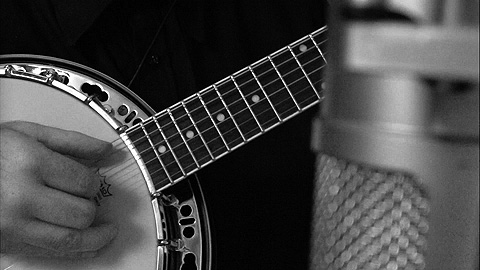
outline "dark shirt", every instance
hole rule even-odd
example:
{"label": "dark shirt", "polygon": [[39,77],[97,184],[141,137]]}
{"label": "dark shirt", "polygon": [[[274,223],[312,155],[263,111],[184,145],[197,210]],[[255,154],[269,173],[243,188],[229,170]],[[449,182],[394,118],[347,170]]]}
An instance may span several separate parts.
{"label": "dark shirt", "polygon": [[[155,109],[160,110],[186,96],[208,86],[324,25],[325,19],[326,1],[302,0],[281,1],[277,0],[233,1],[178,1],[161,28],[151,50],[147,51],[173,1],[84,0],[80,1],[56,0],[2,0],[0,4],[0,54],[25,53],[52,56],[70,60],[89,66],[106,74],[127,85]],[[316,110],[312,109],[257,139],[199,172],[201,182],[216,238],[217,269],[307,269],[313,181],[314,155],[309,151],[310,121]],[[134,76],[144,56],[145,60],[136,77]]]}

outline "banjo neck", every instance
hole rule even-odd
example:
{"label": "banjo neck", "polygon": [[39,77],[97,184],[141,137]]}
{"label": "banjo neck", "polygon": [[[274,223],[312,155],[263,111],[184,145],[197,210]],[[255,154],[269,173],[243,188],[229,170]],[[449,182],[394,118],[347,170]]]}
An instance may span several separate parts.
{"label": "banjo neck", "polygon": [[[0,123],[17,120],[35,122],[40,124],[78,132],[112,143],[119,156],[96,164],[101,169],[97,172],[103,177],[100,189],[95,199],[99,205],[97,215],[99,221],[111,221],[119,225],[119,235],[98,257],[78,260],[62,260],[48,258],[18,257],[2,253],[0,269],[116,269],[211,268],[210,228],[201,191],[195,181],[181,181],[198,170],[231,152],[316,104],[323,99],[322,86],[322,70],[326,66],[325,53],[327,29],[324,27],[287,46],[220,81],[152,116],[148,106],[127,88],[110,78],[87,67],[60,59],[28,55],[14,55],[0,56]],[[132,111],[128,115],[119,112],[123,105]],[[107,97],[100,95],[98,91],[105,92]]]}
{"label": "banjo neck", "polygon": [[323,27],[226,78],[171,106],[127,130],[126,133],[142,159],[153,181],[155,190],[162,190],[180,181],[189,175],[227,154],[319,102],[323,99],[322,90],[322,72],[326,64],[325,55],[327,28]]}

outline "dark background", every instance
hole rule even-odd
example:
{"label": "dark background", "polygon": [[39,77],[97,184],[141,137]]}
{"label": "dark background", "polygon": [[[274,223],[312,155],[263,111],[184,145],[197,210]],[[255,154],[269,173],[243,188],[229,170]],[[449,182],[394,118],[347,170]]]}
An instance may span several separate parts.
{"label": "dark background", "polygon": [[[314,157],[309,148],[311,119],[318,109],[313,108],[198,172],[204,192],[213,231],[217,269],[306,269],[308,264],[310,221],[312,198]],[[293,0],[289,1],[267,0],[245,1],[183,1],[179,0],[168,17],[142,68],[130,87],[158,111],[186,96],[202,89],[325,25],[326,1]],[[128,85],[152,38],[173,1],[159,1],[95,0],[75,1],[53,0],[2,0],[0,8],[0,54],[24,53],[45,55],[68,59],[94,68]],[[93,23],[87,28],[75,28],[75,22],[87,22],[91,16]],[[105,11],[100,15],[96,14],[104,7]]]}
{"label": "dark background", "polygon": [[[207,167],[198,174],[203,188],[214,232],[217,263],[217,269],[308,269],[308,261],[313,182],[314,155],[310,152],[310,135],[311,117],[317,112],[317,108],[312,108]],[[320,1],[239,1],[217,9],[220,13],[213,12],[218,16],[227,16],[216,21],[226,21],[231,22],[214,35],[219,39],[224,39],[220,45],[221,57],[211,58],[212,64],[200,65],[210,75],[208,79],[201,82],[201,86],[206,86],[244,67],[324,25],[324,8]],[[236,34],[230,29],[239,29]]]}

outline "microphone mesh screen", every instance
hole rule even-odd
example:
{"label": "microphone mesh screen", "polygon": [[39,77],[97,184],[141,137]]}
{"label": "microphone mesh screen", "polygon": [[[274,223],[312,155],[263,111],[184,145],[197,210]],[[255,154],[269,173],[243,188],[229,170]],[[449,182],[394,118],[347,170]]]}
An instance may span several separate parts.
{"label": "microphone mesh screen", "polygon": [[317,161],[316,182],[315,186],[311,251],[311,269],[344,269],[348,270],[363,269],[385,269],[389,270],[406,269],[425,269],[426,234],[429,228],[427,218],[429,207],[425,192],[420,186],[417,179],[404,173],[385,171],[364,167],[325,155],[319,155]]}

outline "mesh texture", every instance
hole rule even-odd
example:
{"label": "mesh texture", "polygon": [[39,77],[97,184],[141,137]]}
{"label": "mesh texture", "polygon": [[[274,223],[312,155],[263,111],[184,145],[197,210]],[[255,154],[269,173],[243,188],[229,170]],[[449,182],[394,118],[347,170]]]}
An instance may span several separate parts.
{"label": "mesh texture", "polygon": [[311,270],[316,269],[334,270],[339,269],[351,270],[362,269],[385,269],[389,270],[406,269],[425,269],[425,252],[427,248],[426,237],[429,229],[427,217],[429,212],[428,200],[417,179],[404,173],[385,171],[364,167],[325,155],[318,155],[314,199],[311,252]]}

